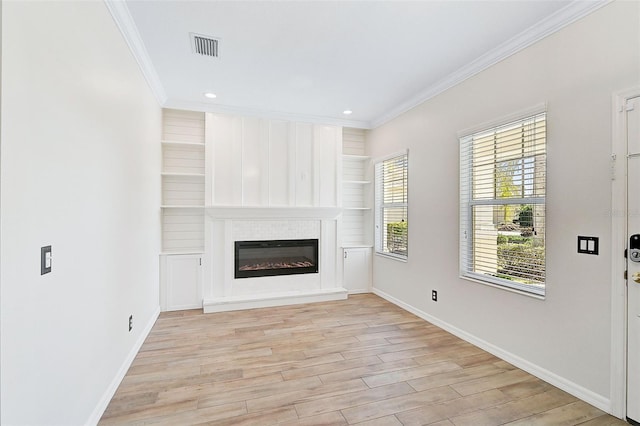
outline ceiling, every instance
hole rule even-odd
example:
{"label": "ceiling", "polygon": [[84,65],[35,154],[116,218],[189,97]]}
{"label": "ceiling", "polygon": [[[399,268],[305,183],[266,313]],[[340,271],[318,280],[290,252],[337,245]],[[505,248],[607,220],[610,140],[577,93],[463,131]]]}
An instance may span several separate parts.
{"label": "ceiling", "polygon": [[[594,10],[607,1],[554,1],[535,0],[505,1],[192,1],[107,0],[107,4],[160,102],[165,107],[291,118],[303,121],[334,123],[363,128],[375,127]],[[190,32],[219,38],[219,59],[193,53]],[[205,99],[204,92],[216,93],[216,99]],[[344,115],[343,110],[353,110],[351,115]]]}

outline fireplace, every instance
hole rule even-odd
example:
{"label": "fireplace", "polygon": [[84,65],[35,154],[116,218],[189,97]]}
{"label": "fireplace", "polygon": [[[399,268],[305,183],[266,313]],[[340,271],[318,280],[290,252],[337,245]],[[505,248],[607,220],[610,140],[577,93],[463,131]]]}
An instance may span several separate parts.
{"label": "fireplace", "polygon": [[245,278],[267,276],[301,274],[318,273],[318,239],[297,239],[295,240],[240,241],[235,241],[235,278]]}

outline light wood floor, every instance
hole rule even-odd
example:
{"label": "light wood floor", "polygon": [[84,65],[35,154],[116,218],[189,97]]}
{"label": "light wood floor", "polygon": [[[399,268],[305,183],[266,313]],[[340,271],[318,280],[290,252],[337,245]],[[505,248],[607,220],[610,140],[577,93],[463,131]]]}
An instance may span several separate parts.
{"label": "light wood floor", "polygon": [[287,425],[472,425],[622,425],[627,424],[469,344],[374,295],[357,295],[343,301],[213,314],[190,311],[162,313],[103,416],[100,425],[144,424]]}

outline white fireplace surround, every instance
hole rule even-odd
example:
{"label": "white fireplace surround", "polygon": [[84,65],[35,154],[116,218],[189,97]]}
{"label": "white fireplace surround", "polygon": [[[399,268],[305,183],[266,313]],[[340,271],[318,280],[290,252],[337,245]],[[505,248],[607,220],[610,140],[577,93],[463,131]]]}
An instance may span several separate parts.
{"label": "white fireplace surround", "polygon": [[[342,287],[342,275],[339,270],[337,221],[342,209],[331,207],[207,207],[205,218],[205,248],[204,293],[203,308],[205,313],[229,311],[233,310],[343,299],[347,299],[347,290]],[[319,239],[319,270],[318,274],[288,275],[234,279],[234,242],[245,240],[302,239],[315,239]]]}

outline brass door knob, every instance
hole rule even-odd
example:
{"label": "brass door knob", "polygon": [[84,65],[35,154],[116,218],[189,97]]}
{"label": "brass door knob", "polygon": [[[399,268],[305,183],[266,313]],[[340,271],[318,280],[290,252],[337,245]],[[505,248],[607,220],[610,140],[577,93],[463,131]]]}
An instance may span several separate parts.
{"label": "brass door knob", "polygon": [[636,283],[640,283],[640,272],[637,272],[632,275],[633,282],[634,280]]}

